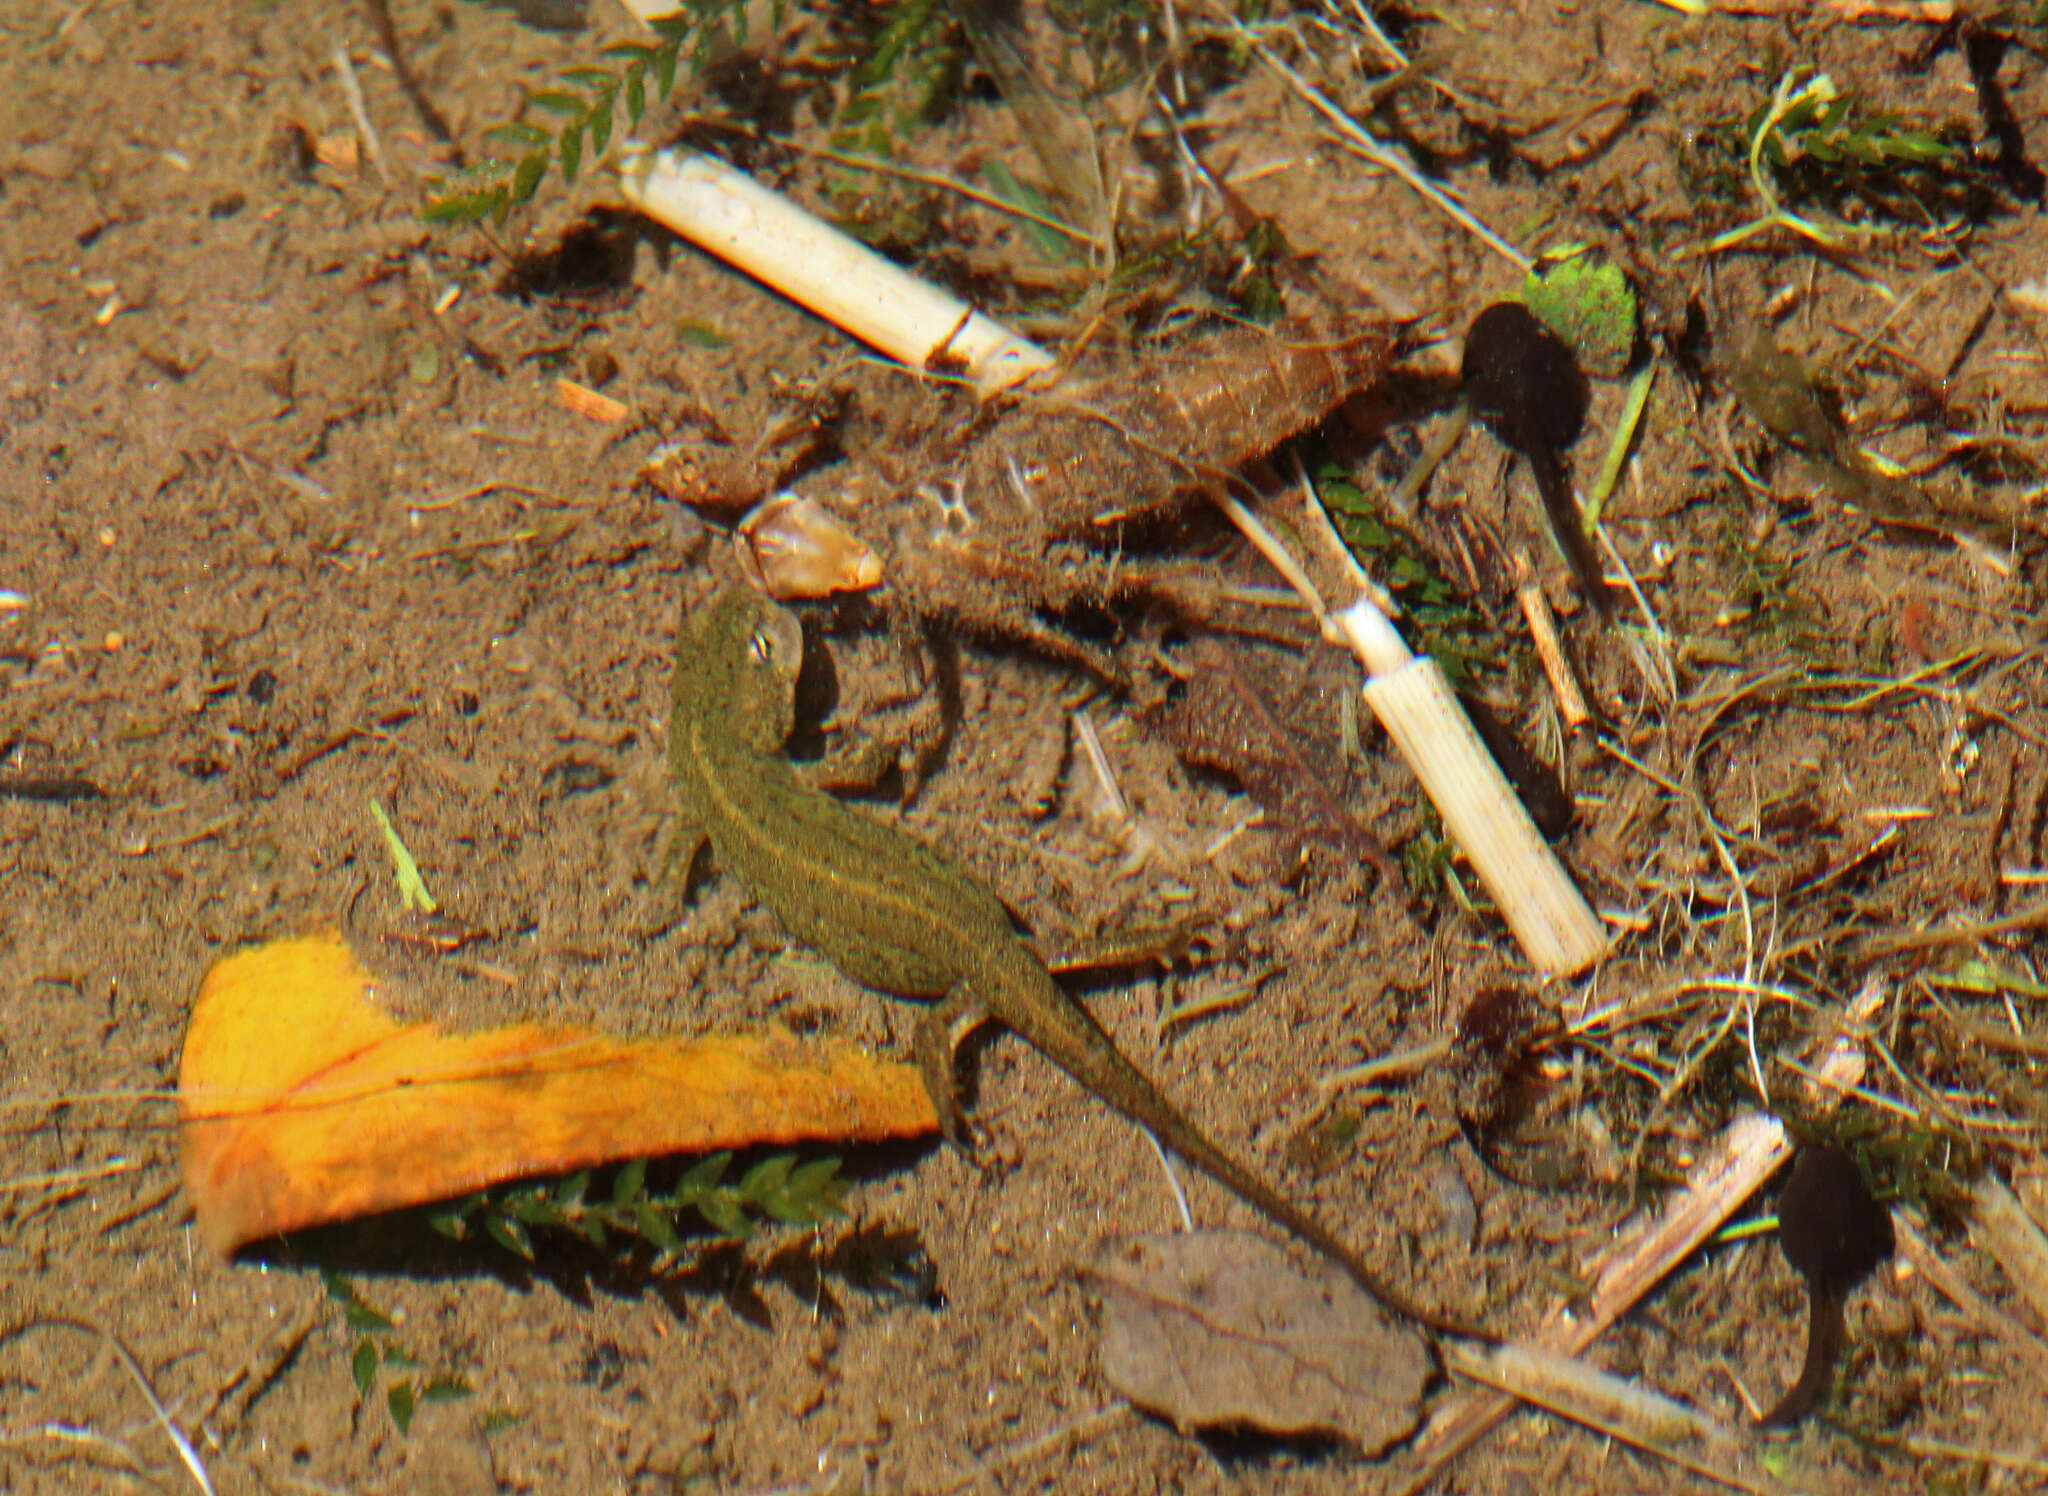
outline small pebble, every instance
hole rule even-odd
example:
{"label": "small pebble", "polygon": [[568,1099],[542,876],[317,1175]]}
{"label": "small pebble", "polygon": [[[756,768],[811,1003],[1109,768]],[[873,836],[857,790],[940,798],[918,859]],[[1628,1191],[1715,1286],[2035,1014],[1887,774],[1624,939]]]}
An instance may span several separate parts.
{"label": "small pebble", "polygon": [[1443,1214],[1441,1229],[1462,1245],[1470,1246],[1476,1238],[1479,1224],[1476,1204],[1461,1172],[1452,1165],[1444,1164],[1433,1169],[1428,1176],[1429,1187]]}
{"label": "small pebble", "polygon": [[77,174],[81,161],[79,152],[61,142],[49,141],[23,148],[16,157],[16,164],[23,172],[52,181],[67,181]]}
{"label": "small pebble", "polygon": [[66,40],[69,52],[86,66],[97,66],[106,59],[107,45],[102,35],[89,19],[81,19],[71,26]]}

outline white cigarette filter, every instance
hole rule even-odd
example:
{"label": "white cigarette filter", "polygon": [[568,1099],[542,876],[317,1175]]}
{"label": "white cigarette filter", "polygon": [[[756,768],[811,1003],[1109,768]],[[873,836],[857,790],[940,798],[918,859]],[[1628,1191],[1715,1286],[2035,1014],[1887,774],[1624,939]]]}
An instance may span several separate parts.
{"label": "white cigarette filter", "polygon": [[630,147],[619,169],[623,193],[639,210],[894,359],[913,368],[960,373],[985,397],[1054,367],[1052,354],[951,296],[927,284],[864,245],[724,163],[698,152],[652,151]]}

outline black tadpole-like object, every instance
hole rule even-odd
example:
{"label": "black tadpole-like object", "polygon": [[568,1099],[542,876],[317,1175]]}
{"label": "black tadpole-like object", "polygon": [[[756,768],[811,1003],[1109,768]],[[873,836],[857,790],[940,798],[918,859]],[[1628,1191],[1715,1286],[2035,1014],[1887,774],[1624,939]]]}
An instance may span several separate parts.
{"label": "black tadpole-like object", "polygon": [[1461,384],[1472,413],[1507,446],[1529,460],[1551,524],[1579,586],[1603,619],[1612,617],[1612,601],[1591,546],[1561,452],[1579,437],[1590,401],[1589,383],[1570,349],[1519,302],[1499,302],[1482,310],[1468,329],[1462,363]]}
{"label": "black tadpole-like object", "polygon": [[1779,1199],[1779,1241],[1788,1261],[1807,1281],[1810,1296],[1807,1341],[1799,1380],[1761,1420],[1765,1425],[1786,1426],[1805,1418],[1826,1392],[1846,1334],[1843,1307],[1847,1293],[1895,1251],[1895,1237],[1889,1212],[1873,1198],[1853,1157],[1832,1144],[1802,1146]]}

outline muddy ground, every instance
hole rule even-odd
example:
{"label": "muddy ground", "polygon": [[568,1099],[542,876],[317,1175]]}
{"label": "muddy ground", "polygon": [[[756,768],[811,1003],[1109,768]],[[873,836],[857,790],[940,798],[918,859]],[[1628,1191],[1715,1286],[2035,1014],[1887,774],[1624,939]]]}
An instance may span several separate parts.
{"label": "muddy ground", "polygon": [[[530,1272],[494,1247],[408,1257],[406,1240],[296,1239],[221,1263],[192,1234],[168,1103],[190,1001],[211,961],[246,942],[337,925],[403,1013],[468,1027],[539,1017],[661,1033],[779,1021],[902,1050],[913,1015],[797,958],[734,880],[711,876],[681,918],[667,908],[664,713],[678,612],[732,572],[724,534],[636,476],[660,441],[722,429],[741,442],[823,390],[848,460],[927,482],[899,438],[950,406],[755,284],[622,214],[602,172],[546,189],[503,239],[419,225],[421,182],[447,162],[359,9],[180,0],[0,6],[0,1157],[0,1490],[173,1490],[193,1484],[122,1363],[74,1319],[118,1336],[222,1492],[1391,1490],[1407,1470],[1313,1443],[1197,1439],[1119,1405],[1097,1368],[1097,1311],[1071,1272],[1109,1234],[1173,1228],[1178,1212],[1144,1139],[1011,1038],[979,1051],[980,1166],[942,1148],[851,1153],[848,1223],[705,1250],[654,1276],[556,1247]],[[1429,485],[1412,542],[1483,615],[1481,692],[1563,766],[1579,815],[1559,849],[1618,937],[1612,960],[1537,1002],[1578,1027],[1542,1040],[1522,1112],[1498,1114],[1500,1067],[1469,1034],[1454,1063],[1372,1093],[1318,1086],[1344,1067],[1450,1035],[1481,992],[1533,984],[1501,922],[1420,875],[1412,891],[1266,823],[1229,776],[1187,766],[1140,720],[1194,626],[1136,598],[1074,620],[1132,670],[1129,695],[999,638],[960,641],[953,737],[907,809],[869,807],[956,851],[1052,940],[1197,912],[1222,933],[1203,962],[1083,989],[1112,1032],[1213,1134],[1275,1174],[1416,1295],[1512,1333],[1535,1327],[1628,1207],[1629,1153],[1655,1189],[1756,1095],[1741,998],[1774,1102],[1795,1107],[1829,1010],[1878,983],[1880,1052],[1842,1128],[1980,1302],[1967,1310],[1895,1262],[1852,1298],[1843,1393],[1779,1451],[1805,1490],[2039,1488],[2045,1364],[2013,1349],[2029,1314],[1939,1189],[1992,1168],[2043,1208],[2040,992],[1943,986],[1969,959],[2036,971],[2048,684],[2040,655],[2048,243],[2021,163],[2048,154],[2043,58],[2016,47],[1997,66],[2016,132],[1984,198],[1908,214],[1835,204],[1879,231],[1831,253],[1778,228],[1720,254],[1700,249],[1756,212],[1725,134],[1802,65],[1997,155],[1959,38],[1917,18],[1680,14],[1645,2],[1529,3],[1388,12],[1419,70],[1375,115],[1518,248],[1597,243],[1637,279],[1660,372],[1637,454],[1605,523],[1642,592],[1617,611],[1642,646],[1598,626],[1542,532],[1526,469],[1475,432]],[[1208,40],[1186,105],[1202,155],[1359,306],[1455,334],[1522,271],[1330,140],[1286,87]],[[1804,1294],[1767,1234],[1700,1253],[1593,1353],[1602,1365],[1742,1425],[1796,1373]],[[471,148],[533,86],[632,28],[607,8],[587,31],[540,32],[504,10],[399,0],[393,20],[425,94]],[[1727,360],[1757,325],[1814,365],[1853,439],[1916,474],[1950,517],[1881,525],[1731,401]],[[1445,1489],[1673,1491],[1696,1478],[1563,1422],[1524,1412],[1450,1468]],[[1079,336],[1085,270],[1024,306],[1030,245],[998,215],[927,192],[920,261],[1056,342]],[[356,1341],[314,1267],[340,1271],[430,1377],[461,1377],[471,1396],[421,1407],[408,1435],[350,1376]],[[1592,679],[1604,726],[1563,735],[1510,598],[1515,554],[1534,565]],[[897,142],[921,166],[965,177],[990,153],[1035,172],[1001,99],[971,76],[949,113]],[[1442,416],[1372,390],[1321,442],[1386,489]],[[1298,20],[1311,75],[1358,112],[1391,64],[1343,5]],[[1371,730],[1348,794],[1397,852],[1431,832],[1412,783]],[[824,140],[830,69],[805,90],[754,81],[657,111],[649,133],[781,97],[780,128]],[[904,695],[907,667],[873,612],[829,619],[849,703]],[[1125,156],[1127,232],[1156,242],[1178,208],[1173,148],[1154,123]],[[388,807],[444,907],[438,924],[402,909],[366,802]],[[1195,513],[1142,543],[1264,584],[1228,535]],[[1093,337],[1113,348],[1206,284],[1197,276],[1110,310]],[[731,147],[807,202],[847,179],[776,147]],[[1099,730],[1130,812],[1112,816],[1066,723],[1081,709]],[[1603,378],[1573,466],[1585,484],[1622,401]],[[597,424],[558,402],[558,377],[602,385],[628,419]],[[362,152],[333,57],[351,55],[382,162]],[[1195,1179],[1194,1219],[1256,1227],[1250,1211]],[[1886,948],[1887,938],[2019,915],[1983,938]],[[1209,1015],[1161,1030],[1163,1008],[1243,990]],[[1305,650],[1237,641],[1276,680]],[[1418,334],[1412,369],[1442,371],[1456,351]],[[1283,610],[1260,633],[1306,638]]]}

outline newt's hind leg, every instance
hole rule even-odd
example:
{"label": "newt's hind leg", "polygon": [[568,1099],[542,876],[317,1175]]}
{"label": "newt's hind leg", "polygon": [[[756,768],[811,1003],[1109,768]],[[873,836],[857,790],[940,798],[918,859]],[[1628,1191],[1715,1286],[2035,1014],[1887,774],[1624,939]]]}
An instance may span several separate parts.
{"label": "newt's hind leg", "polygon": [[971,1155],[973,1140],[960,1105],[960,1083],[956,1053],[965,1036],[986,1021],[989,1015],[964,982],[952,989],[943,1000],[927,1009],[918,1019],[913,1035],[913,1056],[939,1119],[942,1134],[948,1142]]}

